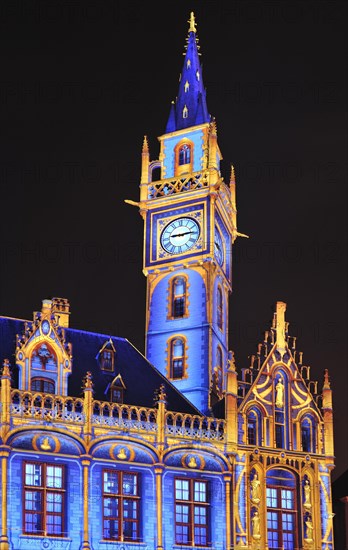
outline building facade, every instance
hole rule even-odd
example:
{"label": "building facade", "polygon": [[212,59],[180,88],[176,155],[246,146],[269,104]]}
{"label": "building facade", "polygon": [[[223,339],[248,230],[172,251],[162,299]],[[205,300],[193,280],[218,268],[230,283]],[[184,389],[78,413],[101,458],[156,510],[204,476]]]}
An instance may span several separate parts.
{"label": "building facade", "polygon": [[0,427],[1,489],[0,550],[37,549],[149,549],[209,548],[225,550],[234,548],[333,550],[332,507],[330,473],[334,465],[332,397],[327,370],[320,392],[296,349],[296,338],[290,335],[285,302],[276,302],[273,322],[247,368],[237,369],[228,344],[228,306],[232,283],[232,245],[238,236],[234,169],[227,184],[221,174],[216,122],[208,111],[199,55],[196,22],[191,12],[184,62],[176,99],[172,104],[165,132],[159,139],[159,158],[151,161],[147,137],[143,143],[139,202],[125,201],[138,207],[144,222],[144,274],[147,280],[146,359],[127,339],[69,328],[70,307],[67,298],[46,299],[31,321],[0,317],[2,361]]}

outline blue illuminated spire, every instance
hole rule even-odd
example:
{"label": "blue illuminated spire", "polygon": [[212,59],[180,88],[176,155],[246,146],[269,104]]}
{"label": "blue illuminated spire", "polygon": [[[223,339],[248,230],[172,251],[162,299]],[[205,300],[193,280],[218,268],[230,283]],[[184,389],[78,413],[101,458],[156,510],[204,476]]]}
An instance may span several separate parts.
{"label": "blue illuminated spire", "polygon": [[196,26],[193,12],[191,12],[189,21],[190,25],[187,41],[186,50],[183,68],[181,75],[178,94],[176,101],[172,102],[171,109],[166,129],[167,133],[209,122],[211,117],[208,112],[206,100],[206,93],[203,85],[201,64],[199,60],[198,45],[198,39],[196,35]]}

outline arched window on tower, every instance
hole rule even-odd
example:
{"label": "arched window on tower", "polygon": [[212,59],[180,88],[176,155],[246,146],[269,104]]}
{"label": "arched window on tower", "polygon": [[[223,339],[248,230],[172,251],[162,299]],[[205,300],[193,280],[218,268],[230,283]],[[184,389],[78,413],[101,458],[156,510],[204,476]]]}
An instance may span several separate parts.
{"label": "arched window on tower", "polygon": [[179,337],[176,337],[169,341],[169,354],[170,352],[169,363],[170,361],[169,368],[170,378],[174,380],[180,379],[184,377],[185,369],[185,342],[183,338]]}
{"label": "arched window on tower", "polygon": [[193,169],[193,156],[194,146],[192,142],[186,138],[177,143],[174,149],[175,155],[175,175],[179,176],[183,174],[189,174]]}
{"label": "arched window on tower", "polygon": [[219,329],[223,331],[223,298],[222,291],[220,286],[218,286],[217,291],[217,324]]}
{"label": "arched window on tower", "polygon": [[186,287],[187,289],[186,280],[184,277],[179,276],[174,278],[171,282],[172,305],[171,310],[171,316],[174,318],[181,318],[187,316],[187,306]]}
{"label": "arched window on tower", "polygon": [[316,423],[312,415],[306,415],[301,422],[301,445],[302,451],[310,453],[314,453],[316,448]]}
{"label": "arched window on tower", "polygon": [[190,164],[191,162],[191,146],[187,144],[183,144],[179,149],[178,162],[179,165]]}

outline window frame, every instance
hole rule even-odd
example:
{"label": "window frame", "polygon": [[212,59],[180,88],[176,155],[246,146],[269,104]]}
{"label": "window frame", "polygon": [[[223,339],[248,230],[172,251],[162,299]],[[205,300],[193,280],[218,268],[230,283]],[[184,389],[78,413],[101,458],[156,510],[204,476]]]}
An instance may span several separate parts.
{"label": "window frame", "polygon": [[[211,546],[210,537],[210,513],[209,490],[209,485],[207,480],[196,478],[191,478],[178,476],[174,478],[174,545],[193,547],[207,547]],[[177,482],[188,482],[188,499],[181,499],[177,498]],[[199,500],[195,500],[195,483],[200,484],[204,484],[205,488],[205,501]],[[187,506],[188,510],[187,515],[188,522],[181,521],[177,521],[177,517],[178,513],[177,508]],[[178,535],[178,527],[187,527],[187,541],[179,540]],[[196,508],[203,508],[205,511],[204,515],[205,519],[205,523],[196,523],[194,518],[201,518],[201,514],[195,514]],[[201,528],[205,530],[205,543],[201,542],[202,534],[198,534],[199,542],[196,542],[196,528]],[[185,515],[182,511],[180,515]],[[183,538],[183,533],[181,533],[181,537]]]}
{"label": "window frame", "polygon": [[[175,169],[175,176],[178,176],[192,172],[193,169],[194,145],[193,141],[187,138],[183,138],[177,143],[174,148],[175,164],[174,163]],[[190,162],[183,164],[179,164],[180,151],[184,145],[190,148]]]}
{"label": "window frame", "polygon": [[[38,392],[39,393],[46,393],[54,395],[55,393],[55,385],[56,387],[55,381],[50,378],[43,377],[37,376],[39,377],[32,377],[30,380],[30,391],[34,393]],[[47,383],[52,384],[53,388],[53,391],[46,391],[44,388],[44,384]],[[42,387],[39,389],[33,389],[33,382],[40,382]]]}
{"label": "window frame", "polygon": [[[27,460],[23,460],[22,468],[22,528],[23,534],[28,536],[57,537],[61,538],[66,536],[66,498],[67,492],[65,487],[66,471],[65,465],[53,463]],[[26,485],[26,477],[27,473],[26,468],[27,465],[40,466],[41,470],[41,485]],[[47,467],[61,468],[61,487],[53,487],[47,486]],[[61,503],[61,513],[55,513],[47,510],[47,494],[62,494]],[[41,507],[40,511],[26,508],[27,501],[26,496],[29,492],[33,493],[36,492],[41,494]],[[58,516],[61,518],[61,528],[59,533],[51,532],[48,531],[47,517]],[[27,516],[34,516],[36,515],[40,516],[41,530],[30,531],[26,529],[27,522],[26,521]]]}
{"label": "window frame", "polygon": [[[293,486],[282,484],[283,479],[279,477],[281,483],[269,483],[266,475],[266,506],[267,528],[267,542],[269,550],[281,548],[285,548],[284,543],[289,542],[290,541],[284,541],[284,535],[287,533],[293,533],[295,538],[291,542],[293,549],[299,548],[299,535],[297,497],[297,493],[296,486],[297,482],[296,477],[293,472],[280,468],[272,468],[273,471],[285,471],[291,474]],[[292,529],[284,530],[284,518],[287,522],[286,514],[292,516],[293,520],[292,525]],[[289,500],[284,493],[286,490],[292,494],[292,507],[284,506],[284,502]],[[272,538],[271,542],[269,537],[269,533],[277,533],[278,535],[277,541]],[[269,499],[276,499],[276,506],[269,505]],[[277,528],[269,528],[269,522],[276,522]],[[273,495],[269,495],[269,491],[275,491],[275,498]],[[276,546],[271,546],[270,542],[276,543]],[[271,513],[273,516],[269,517]],[[288,478],[290,482],[290,477]]]}
{"label": "window frame", "polygon": [[[167,370],[170,380],[176,381],[181,380],[186,377],[186,362],[187,358],[186,353],[186,338],[181,335],[176,335],[171,337],[168,341],[167,353],[168,355],[168,365]],[[179,356],[174,356],[174,345],[176,341],[182,341],[183,354]],[[181,362],[181,376],[174,376],[175,370],[179,367],[174,365],[175,361]]]}
{"label": "window frame", "polygon": [[[114,360],[115,352],[111,349],[105,348],[100,351],[100,362],[99,360],[101,370],[107,372],[113,372],[114,370]],[[107,367],[106,364],[106,359],[103,355],[107,353],[109,353],[111,358],[111,367]]]}
{"label": "window frame", "polygon": [[[188,291],[187,293],[188,285],[188,281],[187,276],[183,275],[177,275],[169,280],[169,289],[170,305],[169,309],[170,313],[169,318],[173,320],[182,319],[188,317]],[[175,312],[176,304],[176,300],[182,300],[183,302],[182,315],[176,315]],[[175,287],[178,286],[179,279],[183,281],[184,288],[184,292],[181,294],[175,294]]]}
{"label": "window frame", "polygon": [[[118,470],[110,468],[102,468],[102,540],[108,541],[127,542],[141,542],[140,529],[141,531],[141,500],[139,484],[140,477],[138,473],[136,472],[125,470]],[[132,475],[136,480],[136,495],[130,495],[124,492],[123,485],[123,479],[125,475]],[[105,491],[105,481],[104,474],[106,474],[110,473],[117,476],[118,492],[114,493]],[[114,520],[118,525],[118,533],[117,538],[105,536],[105,522]],[[124,501],[127,500],[132,501],[132,503],[136,503],[136,518],[131,517],[125,520],[124,507]],[[113,499],[116,503],[117,514],[113,517],[110,515],[105,515],[105,499]],[[125,536],[125,524],[133,522],[136,526],[136,537],[131,537]]]}

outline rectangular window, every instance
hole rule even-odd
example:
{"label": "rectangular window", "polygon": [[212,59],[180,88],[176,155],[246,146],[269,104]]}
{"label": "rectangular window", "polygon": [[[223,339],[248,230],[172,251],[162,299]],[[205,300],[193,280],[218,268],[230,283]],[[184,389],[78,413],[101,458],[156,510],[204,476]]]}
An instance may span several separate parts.
{"label": "rectangular window", "polygon": [[140,503],[138,477],[137,474],[113,470],[103,470],[103,538],[106,540],[129,541],[139,541],[139,519]]}
{"label": "rectangular window", "polygon": [[175,479],[175,543],[182,545],[208,546],[208,506],[207,483],[203,481],[191,479]]}
{"label": "rectangular window", "polygon": [[182,317],[184,316],[185,312],[185,297],[177,297],[179,298],[174,298],[173,309],[173,317],[177,318]]}
{"label": "rectangular window", "polygon": [[26,534],[35,534],[45,536],[49,535],[58,536],[64,536],[64,519],[65,501],[66,495],[64,485],[64,466],[59,466],[54,464],[38,463],[33,463],[29,462],[24,464],[24,487],[23,510],[23,532]]}
{"label": "rectangular window", "polygon": [[282,487],[267,487],[266,491],[267,497],[267,521],[268,543],[269,549],[274,549],[295,550],[296,546],[296,513],[294,509],[295,505],[295,495],[293,489],[286,489]]}

